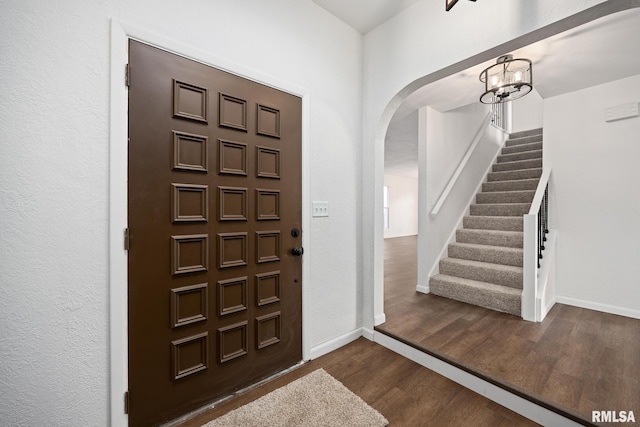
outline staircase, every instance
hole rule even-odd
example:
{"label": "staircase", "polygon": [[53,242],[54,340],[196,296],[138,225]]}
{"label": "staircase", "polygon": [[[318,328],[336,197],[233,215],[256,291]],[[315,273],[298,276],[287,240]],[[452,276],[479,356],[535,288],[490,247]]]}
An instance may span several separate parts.
{"label": "staircase", "polygon": [[470,206],[470,215],[463,218],[463,228],[456,231],[456,242],[448,245],[448,257],[439,261],[439,273],[429,279],[430,293],[464,302],[520,316],[523,281],[523,214],[528,213],[542,172],[542,128],[511,134],[505,145],[482,186],[482,191],[476,195],[476,203]]}

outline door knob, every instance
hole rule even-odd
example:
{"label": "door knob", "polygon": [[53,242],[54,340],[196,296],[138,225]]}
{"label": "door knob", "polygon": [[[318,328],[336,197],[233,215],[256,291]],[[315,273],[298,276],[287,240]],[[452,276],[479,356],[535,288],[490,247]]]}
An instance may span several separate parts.
{"label": "door knob", "polygon": [[302,256],[304,252],[304,249],[300,247],[294,247],[291,251],[292,255],[295,256]]}

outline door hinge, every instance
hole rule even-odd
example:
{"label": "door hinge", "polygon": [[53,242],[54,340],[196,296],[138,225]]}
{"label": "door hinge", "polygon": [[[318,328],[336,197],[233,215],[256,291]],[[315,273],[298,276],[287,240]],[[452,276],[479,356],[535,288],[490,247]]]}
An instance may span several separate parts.
{"label": "door hinge", "polygon": [[131,65],[127,64],[125,66],[125,83],[126,87],[129,87],[130,85],[130,66]]}
{"label": "door hinge", "polygon": [[124,394],[124,412],[125,414],[129,414],[130,401],[129,398],[129,393],[127,390]]}
{"label": "door hinge", "polygon": [[130,233],[129,228],[126,228],[124,231],[124,249],[128,251],[130,248]]}

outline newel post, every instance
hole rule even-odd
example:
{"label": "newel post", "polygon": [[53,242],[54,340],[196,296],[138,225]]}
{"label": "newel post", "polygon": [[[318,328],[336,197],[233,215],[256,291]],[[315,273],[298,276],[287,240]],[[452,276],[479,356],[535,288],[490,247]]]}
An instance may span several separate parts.
{"label": "newel post", "polygon": [[523,289],[521,303],[521,314],[523,319],[529,321],[537,321],[540,316],[536,313],[538,257],[537,243],[537,215],[533,214],[525,214],[523,220],[524,241],[523,242]]}

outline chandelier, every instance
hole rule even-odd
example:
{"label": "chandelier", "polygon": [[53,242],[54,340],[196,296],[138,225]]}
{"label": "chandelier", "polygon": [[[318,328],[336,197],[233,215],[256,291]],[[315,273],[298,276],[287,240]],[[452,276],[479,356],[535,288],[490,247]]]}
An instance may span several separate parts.
{"label": "chandelier", "polygon": [[485,69],[479,76],[481,82],[485,83],[485,91],[480,98],[481,103],[492,104],[508,102],[524,96],[530,92],[533,88],[532,77],[532,62],[528,59],[514,59],[512,55],[505,55],[500,57],[496,60],[496,64]]}

